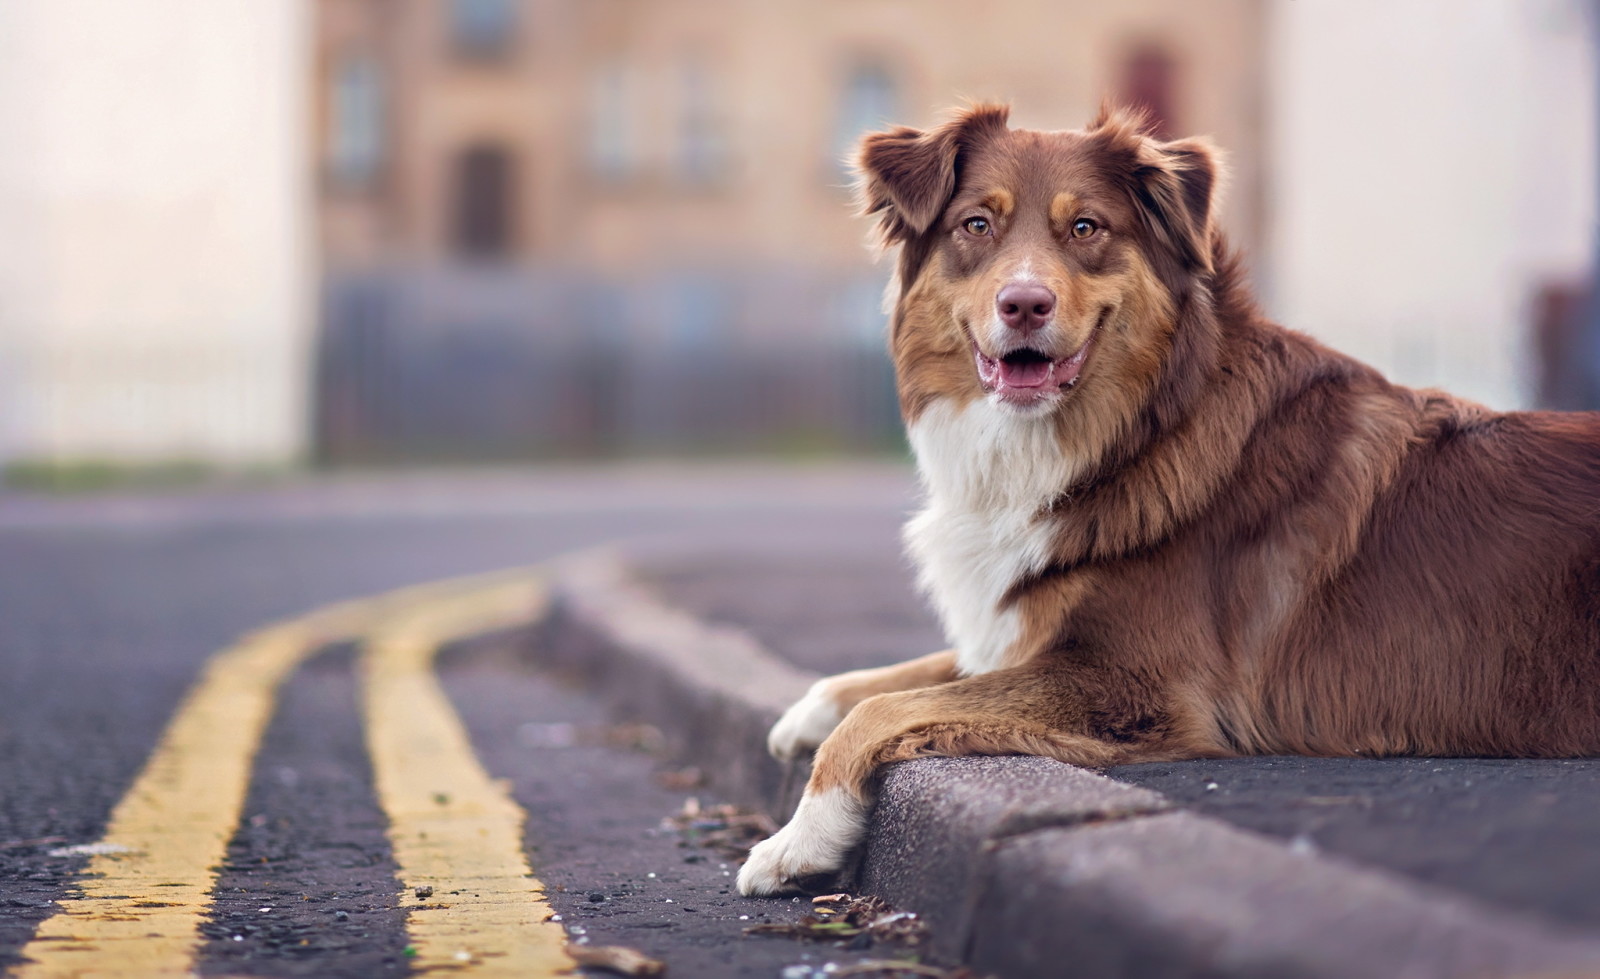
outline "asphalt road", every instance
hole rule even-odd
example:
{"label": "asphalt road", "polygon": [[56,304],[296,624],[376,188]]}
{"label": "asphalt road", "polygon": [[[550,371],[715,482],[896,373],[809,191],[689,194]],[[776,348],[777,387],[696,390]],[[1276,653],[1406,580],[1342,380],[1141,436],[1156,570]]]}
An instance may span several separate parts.
{"label": "asphalt road", "polygon": [[[697,543],[800,552],[891,546],[910,483],[898,467],[868,467],[843,473],[712,468],[689,473],[636,467],[614,470],[356,481],[261,491],[95,500],[0,499],[0,959],[9,968],[89,859],[51,852],[95,841],[209,657],[245,631],[334,601],[444,577],[530,563],[615,540],[671,548]],[[802,914],[791,902],[747,901],[734,895],[726,859],[689,845],[664,822],[693,796],[709,807],[717,801],[691,788],[665,789],[647,737],[618,729],[584,693],[480,643],[444,655],[438,672],[490,775],[509,780],[526,814],[531,863],[569,934],[598,943],[623,943],[664,958],[679,976],[775,976],[784,965],[870,955],[872,950],[839,951],[742,934],[751,924]],[[403,974],[409,965],[403,907],[414,902],[398,882],[365,748],[352,651],[342,646],[307,661],[286,682],[254,763],[242,818],[220,870],[196,965],[203,974],[354,976]]]}

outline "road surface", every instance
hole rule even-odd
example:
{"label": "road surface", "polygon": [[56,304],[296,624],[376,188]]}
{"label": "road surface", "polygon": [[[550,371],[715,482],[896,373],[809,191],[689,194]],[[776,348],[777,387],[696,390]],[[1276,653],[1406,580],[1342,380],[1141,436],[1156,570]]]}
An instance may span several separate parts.
{"label": "road surface", "polygon": [[376,976],[441,964],[466,974],[538,975],[566,937],[633,946],[668,960],[676,976],[774,976],[787,965],[871,956],[742,934],[751,924],[799,917],[798,904],[738,899],[726,855],[692,846],[663,821],[705,796],[650,753],[651,733],[613,722],[580,690],[532,670],[499,643],[447,644],[454,634],[485,630],[536,605],[536,576],[511,580],[513,610],[451,607],[451,588],[404,592],[366,610],[335,604],[428,582],[519,566],[616,540],[666,546],[708,541],[761,549],[891,546],[910,486],[903,469],[871,466],[842,473],[726,467],[684,472],[646,468],[342,481],[281,489],[150,498],[0,499],[0,942],[0,967],[25,977],[100,970],[113,974]]}

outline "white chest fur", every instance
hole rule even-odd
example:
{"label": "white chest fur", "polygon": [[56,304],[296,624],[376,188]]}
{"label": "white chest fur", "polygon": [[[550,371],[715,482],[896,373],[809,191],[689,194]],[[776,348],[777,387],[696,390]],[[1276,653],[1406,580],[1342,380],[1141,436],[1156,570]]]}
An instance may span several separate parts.
{"label": "white chest fur", "polygon": [[931,404],[908,430],[926,493],[926,505],[905,527],[906,546],[919,571],[919,583],[932,600],[965,675],[996,669],[1021,632],[1016,609],[1000,610],[1000,600],[1019,578],[1042,570],[1049,562],[1053,520],[1042,512],[1045,505],[1073,483],[1079,462],[1065,454],[1049,418],[1023,415],[979,399],[959,408],[947,400]]}

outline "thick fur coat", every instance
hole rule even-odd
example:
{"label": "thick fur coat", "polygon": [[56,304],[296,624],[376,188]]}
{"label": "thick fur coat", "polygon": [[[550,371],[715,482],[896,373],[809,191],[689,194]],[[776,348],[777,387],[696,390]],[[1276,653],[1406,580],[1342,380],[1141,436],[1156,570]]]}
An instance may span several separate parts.
{"label": "thick fur coat", "polygon": [[977,105],[930,131],[899,129],[867,137],[861,155],[863,197],[899,263],[890,335],[901,404],[926,491],[926,505],[907,527],[908,547],[954,649],[902,665],[825,679],[773,729],[771,748],[785,758],[820,744],[808,793],[790,826],[754,852],[739,881],[747,893],[781,892],[836,869],[860,835],[877,766],[927,754],[1035,753],[1085,765],[1254,754],[1568,756],[1600,753],[1600,414],[1494,413],[1439,391],[1415,391],[1262,316],[1216,223],[1218,154],[1203,141],[1157,142],[1134,115],[1109,109],[1081,132],[1012,131],[1004,107]]}

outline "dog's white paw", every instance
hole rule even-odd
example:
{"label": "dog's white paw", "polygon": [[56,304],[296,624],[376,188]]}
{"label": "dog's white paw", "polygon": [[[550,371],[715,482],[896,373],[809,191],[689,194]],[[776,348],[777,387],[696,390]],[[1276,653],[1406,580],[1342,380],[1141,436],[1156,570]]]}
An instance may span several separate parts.
{"label": "dog's white paw", "polygon": [[769,752],[778,760],[789,761],[818,747],[842,720],[843,715],[829,689],[829,679],[825,678],[814,683],[805,695],[785,712],[770,730],[768,737]]}
{"label": "dog's white paw", "polygon": [[866,805],[843,789],[831,789],[818,794],[806,792],[790,822],[772,837],[756,845],[738,875],[739,892],[747,896],[774,895],[800,891],[805,880],[835,873],[841,869],[849,852],[864,836],[866,825]]}

